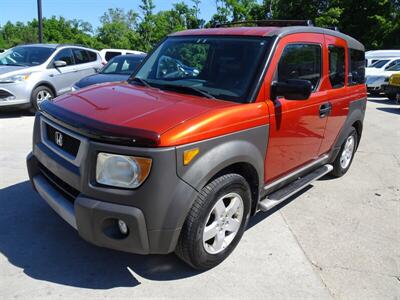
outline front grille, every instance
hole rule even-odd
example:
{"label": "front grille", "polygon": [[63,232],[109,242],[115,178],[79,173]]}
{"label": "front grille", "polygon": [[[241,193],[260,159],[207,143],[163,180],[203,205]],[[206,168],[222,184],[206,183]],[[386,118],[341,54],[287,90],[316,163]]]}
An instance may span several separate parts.
{"label": "front grille", "polygon": [[55,189],[63,195],[66,199],[72,203],[74,203],[75,200],[80,193],[80,192],[68,184],[63,181],[57,176],[49,170],[43,165],[39,163],[39,168],[40,172]]}
{"label": "front grille", "polygon": [[3,90],[0,90],[0,99],[2,98],[6,98],[14,96],[13,95],[7,91]]}
{"label": "front grille", "polygon": [[46,127],[47,139],[51,142],[56,146],[61,149],[75,157],[77,155],[79,148],[80,144],[79,140],[63,132],[59,131],[55,128],[48,124],[46,124]]}

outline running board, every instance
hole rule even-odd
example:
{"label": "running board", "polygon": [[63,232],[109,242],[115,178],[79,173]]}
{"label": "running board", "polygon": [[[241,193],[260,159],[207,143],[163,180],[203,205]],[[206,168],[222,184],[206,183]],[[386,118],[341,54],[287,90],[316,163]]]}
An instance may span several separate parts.
{"label": "running board", "polygon": [[333,170],[333,166],[328,164],[320,167],[314,171],[298,179],[286,186],[269,195],[263,200],[259,202],[259,209],[262,211],[267,211],[290,197],[310,184],[314,181],[329,173]]}

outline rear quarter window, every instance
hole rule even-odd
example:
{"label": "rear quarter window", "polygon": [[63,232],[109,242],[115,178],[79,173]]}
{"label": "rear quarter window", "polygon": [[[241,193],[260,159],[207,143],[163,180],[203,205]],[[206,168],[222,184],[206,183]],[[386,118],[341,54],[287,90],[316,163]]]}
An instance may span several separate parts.
{"label": "rear quarter window", "polygon": [[349,85],[351,85],[364,84],[365,80],[365,55],[363,51],[352,49],[350,47],[349,52],[349,61],[350,59],[349,66]]}

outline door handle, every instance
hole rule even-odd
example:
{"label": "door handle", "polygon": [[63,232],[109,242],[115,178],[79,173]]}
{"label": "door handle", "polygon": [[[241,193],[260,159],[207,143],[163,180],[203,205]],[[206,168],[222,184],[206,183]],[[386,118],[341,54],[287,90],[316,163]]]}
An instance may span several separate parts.
{"label": "door handle", "polygon": [[328,103],[325,103],[321,105],[319,110],[320,118],[322,118],[327,117],[330,113],[332,109],[332,104],[330,102],[326,102]]}

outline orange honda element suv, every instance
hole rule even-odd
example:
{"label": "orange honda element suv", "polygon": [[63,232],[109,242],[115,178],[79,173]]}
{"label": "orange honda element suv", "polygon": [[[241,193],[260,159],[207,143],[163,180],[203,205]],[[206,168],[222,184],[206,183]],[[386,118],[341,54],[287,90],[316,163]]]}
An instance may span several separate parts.
{"label": "orange honda element suv", "polygon": [[348,171],[361,138],[366,104],[366,87],[364,83],[364,46],[356,40],[337,31],[305,25],[294,26],[289,22],[257,22],[260,26],[234,27],[226,25],[217,28],[189,30],[170,35],[157,46],[127,82],[104,84],[90,87],[44,102],[36,116],[33,137],[33,149],[27,158],[30,179],[35,189],[50,206],[86,240],[96,245],[139,254],[164,254],[174,252],[195,269],[209,269],[222,262],[237,246],[246,228],[249,218],[257,212],[269,210],[325,174],[340,177]]}

